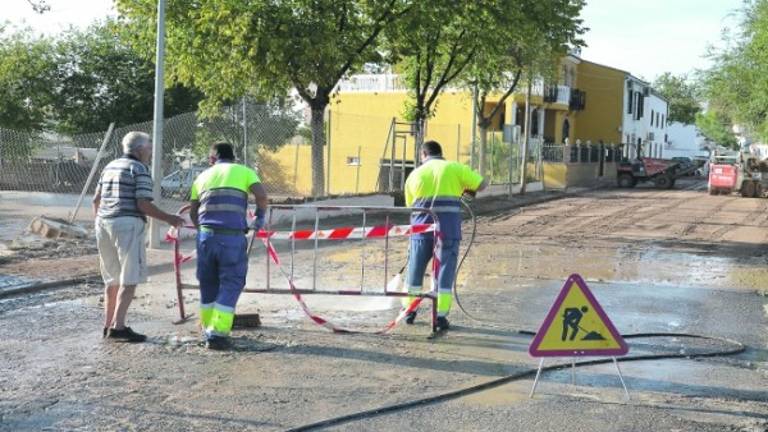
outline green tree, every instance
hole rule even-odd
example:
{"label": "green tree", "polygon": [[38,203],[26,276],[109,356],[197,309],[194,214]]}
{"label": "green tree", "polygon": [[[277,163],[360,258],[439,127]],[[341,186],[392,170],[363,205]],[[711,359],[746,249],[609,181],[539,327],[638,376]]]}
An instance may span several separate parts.
{"label": "green tree", "polygon": [[49,38],[35,35],[30,28],[11,29],[0,23],[0,162],[14,160],[24,160],[29,157],[40,133],[47,124],[51,94],[50,84],[55,78],[55,64],[52,54],[52,42]]}
{"label": "green tree", "polygon": [[[480,130],[480,158],[479,169],[481,174],[485,174],[487,138],[488,130],[493,120],[504,106],[507,99],[515,93],[524,71],[529,76],[552,82],[556,73],[556,67],[568,48],[582,46],[584,42],[578,37],[585,31],[578,16],[585,3],[580,0],[529,0],[525,1],[505,1],[497,3],[503,8],[503,13],[496,29],[489,36],[489,41],[480,49],[468,68],[465,87],[472,88],[475,101],[477,124]],[[496,104],[493,109],[487,112],[485,107],[489,97],[493,97]]]}
{"label": "green tree", "polygon": [[50,102],[52,97],[51,84],[56,79],[56,67],[53,52],[53,42],[49,37],[37,36],[28,28],[10,29],[0,24],[0,127],[22,131],[43,130],[48,118]]}
{"label": "green tree", "polygon": [[291,109],[289,100],[275,100],[264,102],[257,101],[246,97],[245,110],[245,116],[243,116],[243,103],[221,108],[217,115],[210,115],[202,119],[199,126],[203,132],[199,136],[196,154],[207,155],[210,143],[219,140],[226,140],[235,146],[237,154],[242,155],[245,149],[244,141],[247,136],[247,145],[249,160],[261,150],[274,151],[285,144],[298,133],[297,129],[301,121],[300,113]]}
{"label": "green tree", "polygon": [[[576,42],[576,36],[583,31],[577,17],[583,5],[581,0],[524,1],[496,0],[461,1],[425,0],[419,2],[412,13],[387,30],[388,50],[392,62],[402,71],[410,96],[405,111],[406,116],[416,124],[416,148],[423,142],[424,122],[434,115],[439,94],[450,84],[470,83],[479,87],[478,98],[483,99],[483,103],[477,103],[481,126],[486,129],[496,112],[483,113],[484,101],[493,92],[502,92],[502,100],[510,96],[516,87],[524,66],[530,66],[533,56],[546,57],[570,42]],[[531,50],[536,45],[540,50]]]}
{"label": "green tree", "polygon": [[[117,21],[98,22],[85,30],[71,29],[60,35],[55,47],[57,70],[51,108],[56,121],[56,127],[60,132],[72,134],[104,130],[113,120],[118,127],[151,120],[153,111],[154,89],[154,66],[129,45],[126,35]],[[172,85],[166,91],[164,102],[164,114],[169,117],[182,113],[195,110],[202,97],[201,92],[178,85]]]}
{"label": "green tree", "polygon": [[765,78],[768,74],[768,0],[753,0],[745,2],[742,12],[742,21],[739,30],[724,33],[723,49],[712,50],[710,57],[713,61],[713,66],[701,74],[703,93],[709,107],[733,122],[744,125],[748,130],[754,131],[757,137],[764,140],[768,139],[768,82]]}
{"label": "green tree", "polygon": [[738,149],[738,143],[736,138],[732,132],[730,120],[724,115],[714,110],[710,109],[705,112],[696,114],[695,123],[698,128],[705,137],[716,144],[734,149]]}
{"label": "green tree", "polygon": [[[325,139],[323,132],[324,113],[334,88],[345,75],[357,71],[366,62],[378,58],[377,45],[381,32],[410,9],[409,0],[305,0],[271,1],[221,0],[214,2],[171,2],[166,13],[167,39],[167,61],[169,78],[201,89],[207,95],[206,108],[215,112],[217,106],[236,101],[243,95],[252,92],[263,98],[284,97],[290,88],[294,88],[311,109],[313,195],[321,195],[324,189],[323,150]],[[154,38],[155,0],[117,0],[118,9],[135,23],[136,38],[149,52]]]}
{"label": "green tree", "polygon": [[[426,120],[433,117],[438,97],[448,84],[455,82],[470,64],[492,31],[496,29],[494,17],[490,13],[490,1],[432,0],[422,0],[416,3],[412,12],[387,29],[386,48],[389,62],[400,72],[409,91],[409,98],[405,106],[405,117],[415,123],[416,141],[414,151],[414,161],[419,159],[418,148],[424,140],[424,129]],[[482,31],[483,27],[490,31]]]}
{"label": "green tree", "polygon": [[689,81],[687,75],[675,75],[669,72],[665,72],[654,80],[652,87],[662,95],[667,101],[669,105],[668,120],[674,122],[679,122],[685,124],[694,124],[696,120],[696,116],[702,109],[697,97],[697,91],[695,85]]}

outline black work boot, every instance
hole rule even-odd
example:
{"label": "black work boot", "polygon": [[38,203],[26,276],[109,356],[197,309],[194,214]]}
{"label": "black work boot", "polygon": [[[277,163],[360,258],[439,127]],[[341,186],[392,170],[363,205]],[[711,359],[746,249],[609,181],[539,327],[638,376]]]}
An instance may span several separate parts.
{"label": "black work boot", "polygon": [[435,331],[438,332],[442,332],[448,330],[450,326],[448,321],[447,318],[443,317],[437,317],[436,327]]}
{"label": "black work boot", "polygon": [[413,325],[417,315],[417,311],[413,311],[407,314],[406,313],[406,318],[405,320],[406,324]]}
{"label": "black work boot", "polygon": [[231,345],[230,341],[228,337],[216,336],[208,336],[206,340],[206,348],[210,350],[221,351],[225,351],[231,349]]}
{"label": "black work boot", "polygon": [[138,343],[143,342],[147,339],[146,335],[141,334],[134,332],[131,328],[126,326],[122,329],[118,329],[110,328],[107,333],[107,338],[115,341],[122,342]]}

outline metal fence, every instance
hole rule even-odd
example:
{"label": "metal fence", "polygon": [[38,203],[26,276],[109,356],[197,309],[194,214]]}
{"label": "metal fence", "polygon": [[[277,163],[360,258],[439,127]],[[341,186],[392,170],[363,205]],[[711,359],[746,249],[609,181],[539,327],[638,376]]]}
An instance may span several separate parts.
{"label": "metal fence", "polygon": [[[333,107],[325,113],[323,134],[326,142],[318,151],[312,149],[309,113],[291,105],[267,104],[246,100],[223,109],[214,117],[204,117],[193,111],[165,119],[163,131],[162,179],[154,179],[162,184],[163,208],[174,209],[186,199],[194,178],[207,167],[207,155],[210,143],[226,140],[234,145],[238,161],[253,167],[258,171],[270,196],[278,202],[321,196],[401,191],[406,177],[414,169],[416,152],[414,128],[410,123],[390,117],[370,116],[334,111]],[[47,132],[21,132],[0,128],[0,190],[13,190],[75,194],[81,192],[97,157],[105,132],[68,136]],[[488,176],[494,184],[518,183],[521,163],[519,139],[506,139],[501,132],[490,134],[488,142]],[[469,164],[475,151],[470,126],[427,122],[425,136],[441,142],[446,158]],[[152,121],[117,127],[107,142],[95,170],[97,175],[107,163],[121,154],[120,140],[129,131],[152,132]],[[529,145],[529,163],[541,161],[542,147],[532,138]],[[318,179],[312,172],[322,172],[320,189],[312,187]],[[94,193],[95,179],[86,192]]]}
{"label": "metal fence", "polygon": [[[302,127],[304,113],[274,105],[251,103],[244,103],[222,109],[218,116],[205,118],[193,112],[165,119],[163,131],[162,189],[162,197],[170,199],[186,199],[192,180],[207,166],[207,155],[210,144],[217,141],[226,141],[233,144],[239,161],[271,174],[265,185],[270,194],[280,196],[302,195],[294,187],[297,168],[301,162],[294,159],[290,161],[291,167],[283,167],[276,156],[292,145],[304,146],[309,143],[309,132]],[[93,167],[106,132],[67,136],[44,132],[20,132],[0,128],[0,190],[17,190],[62,193],[80,193],[85,186],[89,173]],[[122,153],[120,141],[128,131],[152,132],[152,121],[116,128],[107,141],[96,169],[97,174],[110,161]],[[93,181],[87,192],[92,193],[97,181]]]}

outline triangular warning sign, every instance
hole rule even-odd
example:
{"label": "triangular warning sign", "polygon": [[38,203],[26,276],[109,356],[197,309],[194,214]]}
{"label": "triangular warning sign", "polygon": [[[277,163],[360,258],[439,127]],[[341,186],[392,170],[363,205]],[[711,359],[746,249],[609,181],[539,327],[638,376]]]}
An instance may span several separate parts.
{"label": "triangular warning sign", "polygon": [[558,356],[614,356],[625,355],[628,351],[627,345],[589,289],[583,279],[578,274],[573,274],[567,280],[531,344],[528,352],[535,357]]}

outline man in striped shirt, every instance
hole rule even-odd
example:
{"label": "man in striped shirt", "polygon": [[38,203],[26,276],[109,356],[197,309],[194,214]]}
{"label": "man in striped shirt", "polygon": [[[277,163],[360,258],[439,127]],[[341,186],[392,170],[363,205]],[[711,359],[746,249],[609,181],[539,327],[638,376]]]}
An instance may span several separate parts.
{"label": "man in striped shirt", "polygon": [[130,342],[143,342],[147,336],[135,332],[125,325],[126,314],[138,283],[146,282],[147,276],[145,245],[145,225],[147,216],[155,218],[174,226],[180,226],[184,222],[182,218],[162,211],[152,203],[153,182],[148,169],[152,154],[152,143],[148,134],[141,132],[130,132],[122,139],[123,156],[110,162],[102,171],[93,200],[93,209],[95,217],[95,228],[102,276],[105,284],[105,316],[103,336],[112,340]]}

